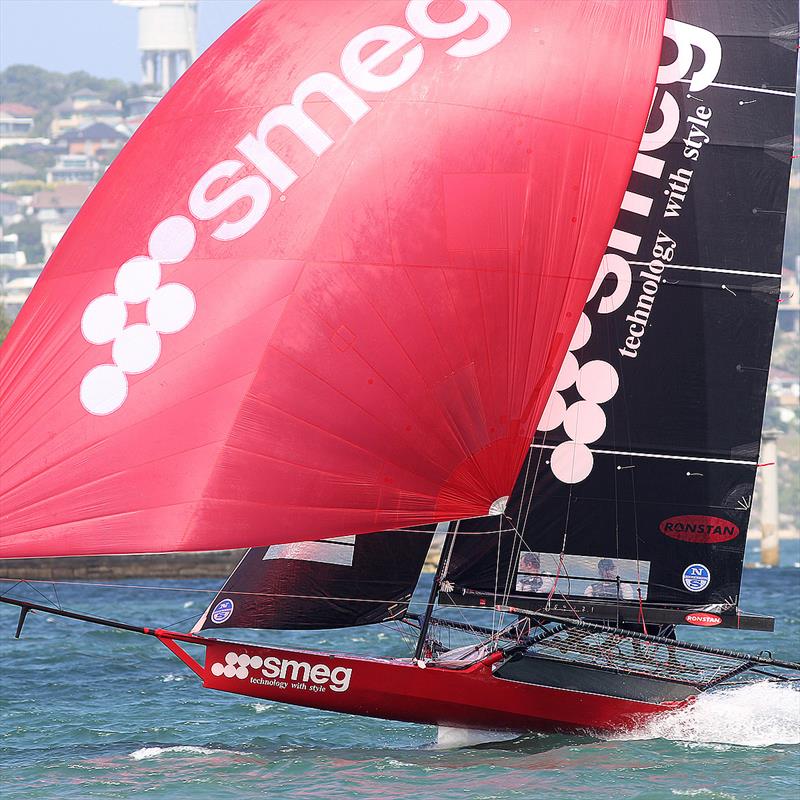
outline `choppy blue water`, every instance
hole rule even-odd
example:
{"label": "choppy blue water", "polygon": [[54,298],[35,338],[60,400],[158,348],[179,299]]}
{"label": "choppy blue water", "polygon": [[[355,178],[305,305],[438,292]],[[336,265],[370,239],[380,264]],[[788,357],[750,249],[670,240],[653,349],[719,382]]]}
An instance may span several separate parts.
{"label": "choppy blue water", "polygon": [[[0,608],[0,695],[0,798],[191,798],[195,800],[283,798],[413,800],[462,798],[490,800],[511,798],[653,800],[693,797],[702,800],[796,800],[800,794],[800,690],[763,683],[702,697],[695,706],[620,738],[537,736],[472,748],[438,747],[434,728],[337,715],[202,690],[193,674],[151,638],[40,615],[30,615],[21,641],[12,640],[16,614],[6,607]],[[783,657],[800,660],[800,572],[796,541],[784,548],[784,568],[745,571],[742,606],[778,617],[776,635],[681,629],[684,637],[742,649],[771,649]],[[166,627],[202,610],[207,595],[196,592],[58,586],[58,598],[64,606],[141,624]],[[401,637],[381,627],[347,631],[265,634],[260,640],[404,656],[409,650]],[[163,582],[159,585],[216,588],[218,581]],[[52,587],[41,585],[40,589],[52,599]]]}

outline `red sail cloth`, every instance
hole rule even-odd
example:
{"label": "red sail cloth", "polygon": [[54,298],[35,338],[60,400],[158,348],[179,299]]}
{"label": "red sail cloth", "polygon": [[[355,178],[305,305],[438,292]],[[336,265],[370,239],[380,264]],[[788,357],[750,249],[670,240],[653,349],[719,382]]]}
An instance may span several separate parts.
{"label": "red sail cloth", "polygon": [[663,0],[604,2],[362,2],[266,2],[250,11],[202,56],[143,123],[85,204],[48,264],[2,349],[0,556],[11,557],[196,550],[262,545],[378,530],[484,514],[496,498],[509,494],[555,378],[612,228],[646,121],[657,70],[665,8]]}

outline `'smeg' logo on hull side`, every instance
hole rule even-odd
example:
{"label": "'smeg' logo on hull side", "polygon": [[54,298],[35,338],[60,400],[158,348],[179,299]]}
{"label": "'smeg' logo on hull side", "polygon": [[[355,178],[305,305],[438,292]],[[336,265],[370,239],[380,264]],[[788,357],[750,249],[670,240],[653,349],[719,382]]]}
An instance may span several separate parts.
{"label": "'smeg' logo on hull side", "polygon": [[307,662],[283,659],[273,656],[264,657],[257,655],[241,654],[230,652],[225,655],[225,663],[218,662],[211,665],[210,672],[216,677],[237,678],[241,680],[249,679],[253,683],[277,686],[279,688],[305,689],[311,691],[325,691],[328,687],[334,692],[345,692],[349,687],[353,669],[340,666],[332,668],[322,663],[311,664]]}
{"label": "'smeg' logo on hull side", "polygon": [[725,519],[712,516],[700,515],[680,515],[663,520],[659,526],[659,530],[665,535],[677,540],[693,543],[712,544],[724,542],[734,539],[739,535],[740,529],[736,524]]}

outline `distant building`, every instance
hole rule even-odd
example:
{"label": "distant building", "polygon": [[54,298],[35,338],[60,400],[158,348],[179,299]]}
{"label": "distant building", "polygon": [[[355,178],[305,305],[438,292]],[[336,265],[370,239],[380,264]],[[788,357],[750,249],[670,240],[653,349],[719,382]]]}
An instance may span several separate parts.
{"label": "distant building", "polygon": [[44,251],[44,261],[48,261],[53,252],[68,228],[70,223],[69,221],[54,220],[41,222],[41,240]]}
{"label": "distant building", "polygon": [[140,97],[131,98],[125,101],[126,123],[130,117],[136,118],[146,116],[157,104],[160,101],[161,97],[157,95],[145,95]]}
{"label": "distant building", "polygon": [[800,281],[798,277],[800,273],[800,254],[795,259],[794,268],[784,269],[782,273],[780,296],[780,302],[778,306],[778,327],[785,332],[800,332]]}
{"label": "distant building", "polygon": [[113,0],[118,5],[132,7],[138,9],[138,48],[141,54],[142,72],[142,83],[149,86],[159,86],[163,93],[167,91],[195,60],[197,48],[197,0]]}
{"label": "distant building", "polygon": [[0,235],[0,304],[13,320],[27,298],[42,269],[42,264],[27,264],[25,253],[19,248],[19,238],[17,234]]}
{"label": "distant building", "polygon": [[56,163],[47,173],[47,183],[69,183],[73,182],[86,183],[95,183],[102,173],[103,168],[97,160],[87,155],[62,155],[57,159]]}
{"label": "distant building", "polygon": [[21,118],[34,117],[39,112],[36,108],[25,104],[8,102],[0,103],[0,113],[5,113],[15,117]]}
{"label": "distant building", "polygon": [[110,161],[129,137],[115,128],[103,122],[94,122],[82,127],[66,131],[58,140],[58,144],[66,145],[69,155],[83,155]]}
{"label": "distant building", "polygon": [[6,193],[0,192],[0,220],[3,225],[9,225],[21,220],[21,214],[18,197]]}
{"label": "distant building", "polygon": [[796,406],[800,397],[800,376],[778,368],[773,367],[770,371],[768,381],[770,394],[777,398],[780,404],[786,406]]}
{"label": "distant building", "polygon": [[9,103],[1,103],[0,108],[0,147],[27,142],[31,136],[34,125],[34,117],[37,112],[35,108],[21,104]]}
{"label": "distant building", "polygon": [[28,298],[41,272],[41,265],[34,270],[30,270],[31,274],[17,277],[13,277],[0,285],[0,302],[10,317],[15,318],[24,303]]}
{"label": "distant building", "polygon": [[37,192],[33,197],[32,204],[33,212],[38,220],[42,222],[55,221],[68,222],[73,219],[93,188],[92,183],[70,183],[58,186],[54,189]]}
{"label": "distant building", "polygon": [[104,122],[112,126],[120,124],[123,119],[121,108],[102,100],[101,96],[93,90],[83,89],[71,94],[68,99],[57,105],[53,109],[55,116],[51,123],[50,130],[53,139],[58,139],[68,130],[84,127],[95,122]]}
{"label": "distant building", "polygon": [[26,265],[26,257],[24,251],[20,250],[19,245],[19,238],[17,234],[8,234],[0,237],[0,268],[9,269],[15,269]]}
{"label": "distant building", "polygon": [[34,168],[15,159],[5,158],[0,158],[0,187],[19,180],[31,180],[36,179],[37,173]]}

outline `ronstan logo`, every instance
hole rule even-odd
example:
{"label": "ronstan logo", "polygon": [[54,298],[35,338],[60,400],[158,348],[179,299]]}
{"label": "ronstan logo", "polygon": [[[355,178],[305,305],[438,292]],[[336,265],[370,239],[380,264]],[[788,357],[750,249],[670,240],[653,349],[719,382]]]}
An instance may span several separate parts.
{"label": "ronstan logo", "polygon": [[739,527],[732,522],[718,517],[699,515],[683,515],[671,517],[662,521],[659,526],[659,530],[664,534],[674,539],[694,543],[711,544],[724,542],[736,538],[739,534]]}
{"label": "ronstan logo", "polygon": [[708,627],[716,626],[722,623],[722,618],[718,615],[706,612],[691,612],[684,617],[685,621],[690,624],[697,626]]}

